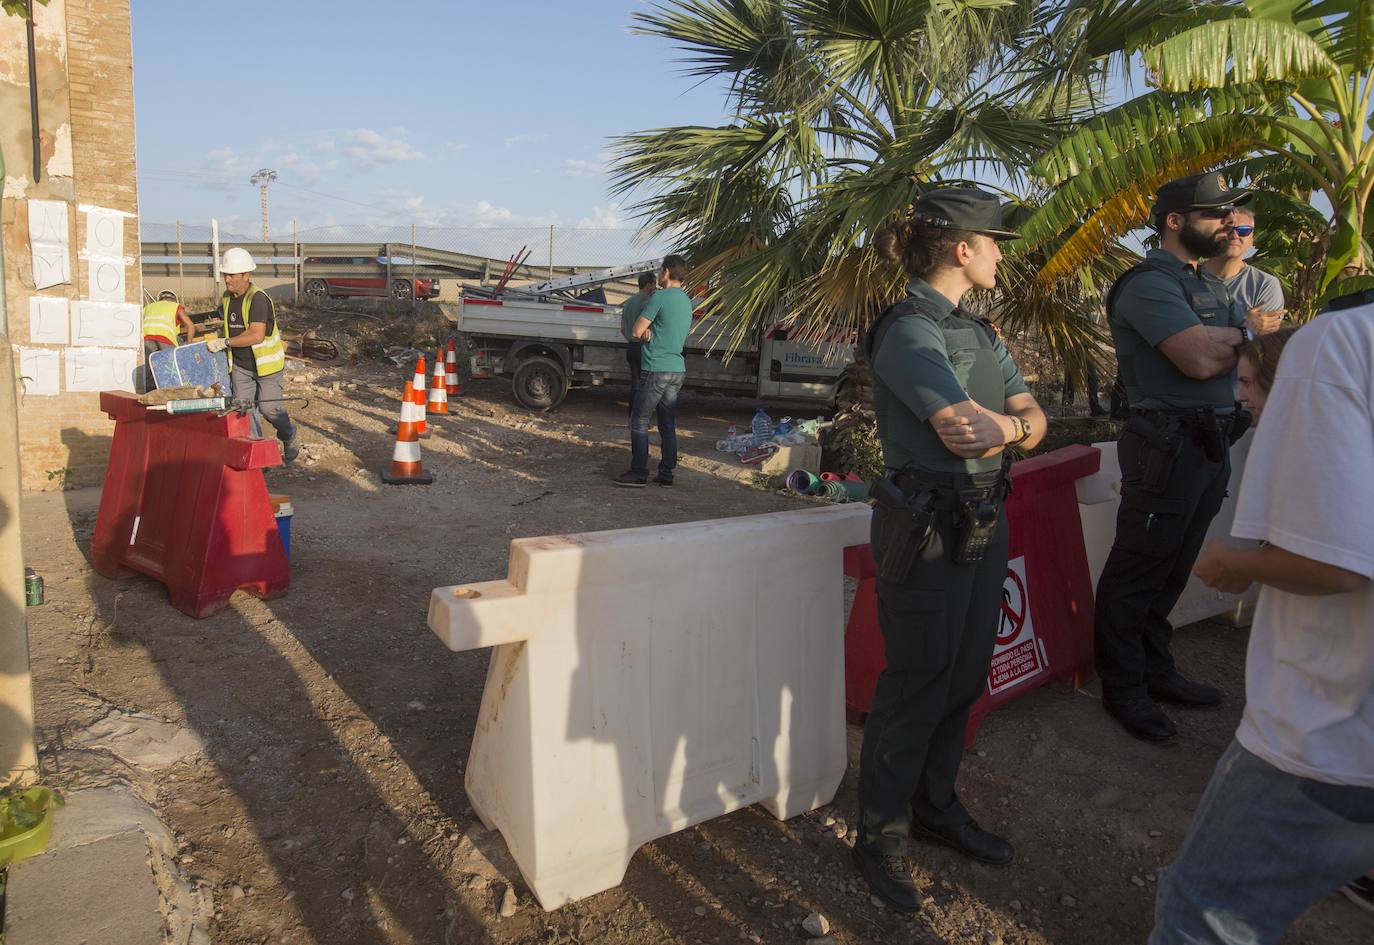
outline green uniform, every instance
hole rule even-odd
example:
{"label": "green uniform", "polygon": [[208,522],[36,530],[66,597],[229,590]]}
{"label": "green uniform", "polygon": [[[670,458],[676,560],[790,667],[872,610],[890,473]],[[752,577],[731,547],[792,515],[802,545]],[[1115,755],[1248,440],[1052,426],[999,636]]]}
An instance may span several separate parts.
{"label": "green uniform", "polygon": [[642,292],[636,292],[625,301],[622,306],[621,325],[622,335],[627,342],[638,343],[633,337],[632,332],[634,326],[651,296]]}
{"label": "green uniform", "polygon": [[1003,412],[1005,398],[1029,391],[1006,347],[985,322],[973,320],[923,280],[915,279],[907,286],[913,313],[894,317],[872,359],[875,413],[886,466],[892,469],[914,468],[939,473],[974,473],[998,470],[1001,456],[966,460],[951,453],[942,443],[929,420],[940,409],[970,399],[988,409]]}
{"label": "green uniform", "polygon": [[659,290],[649,298],[639,316],[650,321],[651,339],[643,345],[641,368],[643,372],[682,372],[686,370],[682,349],[692,325],[692,306],[690,298],[679,286]]}
{"label": "green uniform", "polygon": [[884,556],[894,553],[884,539],[906,516],[879,504],[873,512],[874,554],[881,566],[876,589],[887,665],[878,680],[864,730],[859,779],[860,845],[871,855],[902,855],[913,824],[938,832],[962,830],[971,820],[955,791],[969,709],[986,687],[1007,565],[1008,535],[1005,513],[1000,510],[983,559],[969,564],[953,560],[965,526],[961,503],[972,489],[979,498],[1000,504],[1004,492],[1000,455],[974,460],[961,459],[946,448],[928,421],[937,410],[970,399],[992,411],[1004,412],[1006,398],[1027,392],[1026,383],[989,323],[969,317],[923,280],[913,279],[906,299],[877,320],[867,345],[873,372],[875,414],[889,476],[907,497],[932,495],[932,516],[909,575],[897,580],[883,577]]}
{"label": "green uniform", "polygon": [[1098,580],[1095,614],[1095,659],[1105,701],[1116,707],[1145,701],[1151,683],[1161,684],[1178,674],[1171,651],[1172,627],[1168,619],[1186,585],[1209,528],[1226,495],[1230,471],[1228,446],[1247,415],[1235,411],[1234,372],[1201,381],[1184,375],[1157,347],[1164,340],[1192,326],[1240,327],[1245,313],[1230,298],[1226,286],[1166,250],[1151,250],[1144,263],[1122,276],[1108,295],[1108,318],[1132,414],[1116,443],[1122,479],[1114,543]]}
{"label": "green uniform", "polygon": [[1230,297],[1224,283],[1209,276],[1164,249],[1149,250],[1144,264],[1121,279],[1109,302],[1108,323],[1115,342],[1122,380],[1131,406],[1147,410],[1167,410],[1209,407],[1230,411],[1234,403],[1234,379],[1229,375],[1200,381],[1186,376],[1157,348],[1160,343],[1175,334],[1193,326],[1238,327],[1243,324],[1245,312]]}

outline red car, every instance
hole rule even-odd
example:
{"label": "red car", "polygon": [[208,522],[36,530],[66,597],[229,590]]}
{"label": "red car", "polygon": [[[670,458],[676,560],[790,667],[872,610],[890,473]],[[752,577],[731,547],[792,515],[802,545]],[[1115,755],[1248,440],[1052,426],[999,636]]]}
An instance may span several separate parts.
{"label": "red car", "polygon": [[410,263],[392,260],[389,283],[387,277],[388,261],[385,256],[370,257],[312,257],[304,259],[305,275],[303,288],[307,296],[316,300],[345,297],[368,296],[426,300],[437,297],[440,290],[439,279],[424,277],[410,278]]}

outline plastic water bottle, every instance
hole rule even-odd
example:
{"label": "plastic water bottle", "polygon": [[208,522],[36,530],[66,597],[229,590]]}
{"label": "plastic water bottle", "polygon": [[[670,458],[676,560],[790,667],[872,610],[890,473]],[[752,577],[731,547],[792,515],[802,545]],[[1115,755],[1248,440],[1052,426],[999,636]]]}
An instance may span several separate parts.
{"label": "plastic water bottle", "polygon": [[772,433],[776,437],[785,437],[792,432],[794,428],[790,416],[783,418]]}
{"label": "plastic water bottle", "polygon": [[717,451],[726,452],[734,452],[738,449],[739,434],[738,436],[736,425],[731,424],[727,431],[726,436],[723,440],[717,441],[716,447]]}
{"label": "plastic water bottle", "polygon": [[756,442],[761,443],[767,442],[773,436],[773,424],[771,418],[766,412],[763,406],[759,406],[752,420],[752,432]]}

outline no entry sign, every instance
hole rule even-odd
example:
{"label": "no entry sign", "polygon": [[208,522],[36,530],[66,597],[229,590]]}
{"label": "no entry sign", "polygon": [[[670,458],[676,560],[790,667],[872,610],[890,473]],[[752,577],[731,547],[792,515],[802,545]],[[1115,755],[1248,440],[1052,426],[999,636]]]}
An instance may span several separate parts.
{"label": "no entry sign", "polygon": [[1007,575],[1003,585],[995,647],[989,669],[988,692],[994,695],[1024,680],[1045,673],[1047,665],[1043,650],[1034,631],[1025,575],[1025,557],[1021,556],[1009,561]]}

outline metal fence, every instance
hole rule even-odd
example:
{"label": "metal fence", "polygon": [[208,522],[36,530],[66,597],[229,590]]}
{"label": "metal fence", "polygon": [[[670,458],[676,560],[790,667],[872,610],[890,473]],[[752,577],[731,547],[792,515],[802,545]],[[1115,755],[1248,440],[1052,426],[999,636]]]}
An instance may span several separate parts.
{"label": "metal fence", "polygon": [[[289,229],[275,233],[271,239],[219,230],[220,247],[242,244],[271,245],[328,244],[414,246],[503,262],[516,253],[527,253],[525,265],[534,272],[552,273],[611,267],[663,255],[671,249],[639,238],[637,229],[566,226],[499,226],[435,227],[414,225],[340,224],[302,228],[294,222]],[[172,253],[157,253],[158,261],[180,263],[183,272],[188,262],[205,263],[203,250],[188,256],[188,247],[205,245],[213,238],[211,225],[185,222],[163,223],[142,221],[141,240],[160,249],[172,249]]]}

